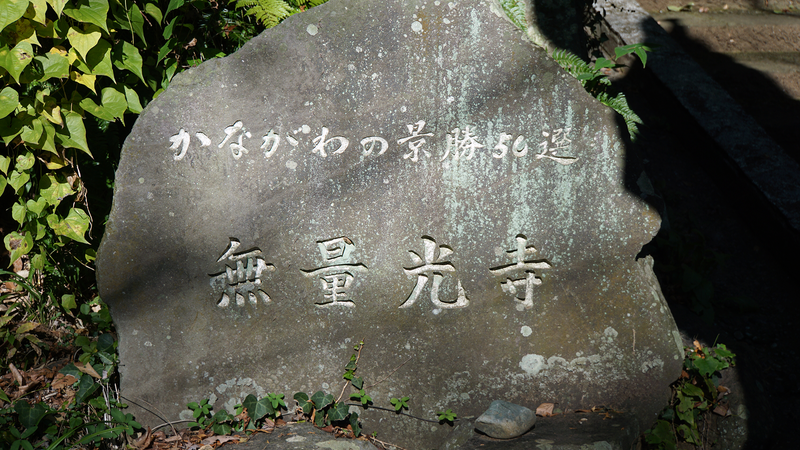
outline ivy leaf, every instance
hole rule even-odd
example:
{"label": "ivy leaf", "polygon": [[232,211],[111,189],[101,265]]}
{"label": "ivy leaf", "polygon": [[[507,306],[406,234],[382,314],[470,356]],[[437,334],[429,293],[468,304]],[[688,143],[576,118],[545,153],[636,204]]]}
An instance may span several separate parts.
{"label": "ivy leaf", "polygon": [[7,180],[5,176],[1,176],[0,174],[0,195],[2,195],[7,185]]}
{"label": "ivy leaf", "polygon": [[4,46],[0,49],[0,66],[8,72],[14,79],[19,84],[19,77],[22,72],[33,60],[33,50],[31,44],[28,42],[20,42],[13,48],[8,50],[8,47]]}
{"label": "ivy leaf", "polygon": [[358,422],[358,415],[357,413],[353,413],[351,414],[350,415],[349,422],[351,426],[353,432],[356,437],[357,437],[361,434],[361,430],[360,426]]}
{"label": "ivy leaf", "polygon": [[307,394],[303,392],[298,392],[292,397],[297,401],[298,405],[302,408],[304,414],[309,414],[313,411],[314,407],[313,403],[310,400]]}
{"label": "ivy leaf", "polygon": [[30,175],[26,172],[20,172],[14,169],[8,178],[8,183],[17,193],[30,179]]}
{"label": "ivy leaf", "polygon": [[79,405],[90,395],[98,388],[98,384],[94,380],[91,375],[86,374],[82,373],[80,377],[80,381],[78,391],[75,396],[74,400],[76,405]]}
{"label": "ivy leaf", "polygon": [[248,415],[253,421],[257,421],[266,415],[270,414],[274,414],[274,410],[269,399],[265,397],[259,400],[253,395],[249,394],[243,402],[242,405],[247,409]]}
{"label": "ivy leaf", "polygon": [[15,411],[17,412],[20,423],[27,429],[35,429],[47,413],[47,409],[43,403],[38,403],[32,407],[25,401],[18,401],[14,406]]}
{"label": "ivy leaf", "polygon": [[345,419],[349,413],[349,407],[346,403],[342,402],[341,403],[337,403],[333,406],[329,412],[329,417],[331,421],[341,421]]}
{"label": "ivy leaf", "polygon": [[0,118],[5,117],[11,113],[15,110],[19,103],[19,97],[18,93],[13,87],[8,86],[0,91]]}
{"label": "ivy leaf", "polygon": [[[55,129],[52,124],[48,121],[41,121],[43,128],[43,132],[38,144],[43,150],[56,154],[57,152],[54,139],[56,133]],[[60,120],[61,118],[60,111],[57,116]],[[63,120],[58,124],[63,126]]]}
{"label": "ivy leaf", "polygon": [[318,391],[313,394],[310,400],[314,405],[317,410],[322,409],[326,407],[332,403],[334,399],[332,394],[326,394],[322,391]]}
{"label": "ivy leaf", "polygon": [[56,13],[56,15],[60,17],[64,8],[67,3],[68,0],[47,0],[47,3],[50,4]]}
{"label": "ivy leaf", "polygon": [[67,111],[65,117],[66,127],[70,135],[57,134],[63,146],[66,147],[76,148],[85,152],[90,156],[92,156],[86,140],[86,132],[81,115],[73,111]]}
{"label": "ivy leaf", "polygon": [[126,85],[124,88],[125,96],[127,103],[128,108],[132,113],[137,114],[141,113],[143,110],[139,97],[135,90],[131,88]]}
{"label": "ivy leaf", "polygon": [[67,38],[69,42],[83,58],[84,60],[88,62],[88,53],[98,43],[102,35],[97,26],[88,26],[85,31],[72,27],[71,26],[67,33]]}
{"label": "ivy leaf", "polygon": [[44,74],[39,79],[39,81],[44,81],[53,78],[65,78],[69,77],[69,62],[67,57],[54,47],[47,54],[36,56],[35,59],[41,63]]}
{"label": "ivy leaf", "polygon": [[139,77],[143,83],[147,84],[142,72],[142,67],[143,59],[137,48],[133,45],[126,41],[122,41],[115,45],[112,55],[112,60],[117,67],[128,70]]}
{"label": "ivy leaf", "polygon": [[109,8],[108,0],[73,0],[66,5],[63,10],[64,14],[76,20],[81,22],[93,24],[101,28],[107,33],[109,32],[106,26],[106,20]]}
{"label": "ivy leaf", "polygon": [[28,0],[4,0],[3,3],[2,8],[0,8],[0,32],[8,25],[14,23],[23,16],[27,9],[29,2]]}
{"label": "ivy leaf", "polygon": [[33,248],[33,239],[29,232],[24,235],[22,235],[15,231],[13,231],[4,237],[4,243],[6,248],[10,253],[9,259],[10,261],[8,268],[12,266],[14,262],[27,253]]}
{"label": "ivy leaf", "polygon": [[58,215],[52,214],[47,216],[47,220],[48,224],[57,235],[61,235],[82,243],[89,243],[84,237],[84,233],[89,229],[89,217],[83,210],[76,208],[71,208],[66,218],[60,221]]}
{"label": "ivy leaf", "polygon": [[144,33],[144,18],[139,6],[134,3],[130,10],[129,15],[129,20],[135,34],[141,38],[143,42],[146,48],[146,41]]}
{"label": "ivy leaf", "polygon": [[101,75],[109,77],[115,82],[113,66],[111,60],[111,54],[112,46],[106,39],[100,39],[94,47],[88,52],[86,62],[87,65],[93,75]]}
{"label": "ivy leaf", "polygon": [[49,205],[56,206],[66,197],[73,194],[74,192],[69,183],[63,180],[63,175],[58,175],[51,173],[46,173],[40,180],[40,189],[39,193],[41,196]]}

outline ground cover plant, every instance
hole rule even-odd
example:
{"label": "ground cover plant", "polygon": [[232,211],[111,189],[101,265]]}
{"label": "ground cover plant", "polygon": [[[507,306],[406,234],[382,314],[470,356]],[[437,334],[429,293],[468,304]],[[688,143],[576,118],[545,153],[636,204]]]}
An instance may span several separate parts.
{"label": "ground cover plant", "polygon": [[136,431],[138,423],[126,412],[116,390],[116,344],[109,311],[96,293],[93,266],[96,250],[109,209],[113,177],[121,145],[138,113],[165,89],[175,74],[212,57],[222,56],[235,50],[264,28],[225,2],[170,0],[3,0],[0,6],[0,160],[0,205],[11,214],[2,218],[4,252],[0,274],[0,363],[5,371],[0,381],[0,448],[61,448],[96,443]]}

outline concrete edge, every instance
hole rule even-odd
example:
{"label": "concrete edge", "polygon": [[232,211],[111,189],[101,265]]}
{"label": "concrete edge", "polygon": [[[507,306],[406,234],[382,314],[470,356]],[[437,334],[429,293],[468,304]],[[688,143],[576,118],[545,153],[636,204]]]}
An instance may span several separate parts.
{"label": "concrete edge", "polygon": [[800,164],[790,157],[740,105],[693,60],[641,6],[636,0],[595,0],[593,7],[605,20],[610,28],[627,44],[646,42],[661,45],[656,51],[648,54],[647,69],[668,89],[695,120],[727,155],[737,171],[752,183],[759,193],[773,208],[791,234],[795,244],[800,243]]}

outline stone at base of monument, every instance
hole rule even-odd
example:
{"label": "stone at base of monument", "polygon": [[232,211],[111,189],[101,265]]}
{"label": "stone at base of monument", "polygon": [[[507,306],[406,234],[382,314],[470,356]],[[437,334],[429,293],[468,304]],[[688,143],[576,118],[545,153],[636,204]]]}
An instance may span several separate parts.
{"label": "stone at base of monument", "polygon": [[495,400],[491,404],[488,410],[476,419],[475,424],[475,428],[479,431],[493,438],[504,439],[510,439],[521,435],[528,431],[536,423],[536,416],[531,409],[518,405],[500,400]]}
{"label": "stone at base of monument", "polygon": [[[545,400],[571,411],[600,404],[635,413],[648,427],[668,400],[670,383],[679,377],[683,355],[678,332],[647,260],[636,257],[659,229],[660,219],[654,208],[624,186],[629,163],[618,115],[595,100],[544,52],[531,46],[490,0],[333,0],[269,29],[229,57],[208,61],[175,77],[167,90],[145,108],[125,143],[115,181],[114,202],[97,260],[98,286],[111,311],[119,336],[121,389],[136,417],[145,426],[192,416],[185,405],[208,398],[216,410],[233,409],[251,393],[260,399],[270,392],[284,394],[290,407],[295,392],[341,392],[343,369],[357,340],[366,341],[357,373],[369,387],[375,406],[389,407],[389,398],[411,396],[408,413],[429,419],[450,408],[461,417],[481,415],[495,398],[532,408]],[[359,413],[365,431],[412,449],[438,447],[452,428],[369,409]]]}
{"label": "stone at base of monument", "polygon": [[513,439],[495,439],[476,433],[463,444],[453,445],[444,444],[439,450],[525,450],[536,449],[559,450],[631,450],[635,448],[639,439],[640,431],[637,418],[632,414],[605,412],[603,413],[570,413],[538,418],[536,425],[530,432]]}
{"label": "stone at base of monument", "polygon": [[275,429],[272,433],[256,433],[250,436],[249,440],[243,443],[232,443],[224,444],[220,448],[226,450],[378,450],[376,446],[365,440],[342,438],[336,438],[330,433],[318,429],[309,423],[292,423]]}

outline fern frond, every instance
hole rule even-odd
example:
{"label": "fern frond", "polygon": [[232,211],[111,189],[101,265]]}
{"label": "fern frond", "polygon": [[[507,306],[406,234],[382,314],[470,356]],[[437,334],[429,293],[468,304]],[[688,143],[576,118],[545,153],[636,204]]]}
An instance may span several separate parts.
{"label": "fern frond", "polygon": [[522,31],[526,31],[525,5],[522,0],[497,0],[497,2],[505,13],[509,20]]}
{"label": "fern frond", "polygon": [[246,9],[246,14],[254,17],[268,28],[273,27],[288,17],[300,11],[283,0],[237,0],[236,9]]}

